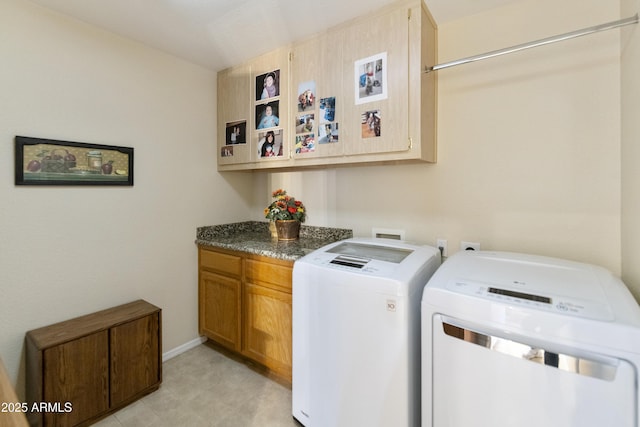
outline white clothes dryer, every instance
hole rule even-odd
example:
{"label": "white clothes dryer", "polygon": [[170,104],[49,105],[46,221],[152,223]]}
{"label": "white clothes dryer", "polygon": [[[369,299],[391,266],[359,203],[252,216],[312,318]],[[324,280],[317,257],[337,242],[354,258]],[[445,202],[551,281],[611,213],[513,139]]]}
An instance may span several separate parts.
{"label": "white clothes dryer", "polygon": [[600,427],[604,426],[639,427],[640,308],[625,285],[608,271],[596,266],[552,258],[511,253],[466,251],[457,253],[444,262],[425,287],[422,300],[422,427],[459,427],[480,426],[503,427]]}

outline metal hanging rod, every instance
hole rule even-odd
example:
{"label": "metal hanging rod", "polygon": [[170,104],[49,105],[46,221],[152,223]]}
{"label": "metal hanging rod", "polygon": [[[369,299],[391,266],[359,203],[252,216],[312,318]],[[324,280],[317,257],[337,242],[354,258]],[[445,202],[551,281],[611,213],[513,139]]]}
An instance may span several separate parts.
{"label": "metal hanging rod", "polygon": [[637,13],[632,17],[623,19],[559,35],[546,38],[535,41],[493,51],[453,61],[448,62],[425,68],[424,72],[427,73],[438,70],[490,58],[516,52],[530,48],[541,46],[552,43],[566,40],[598,32],[617,28],[631,24],[635,24],[639,22],[639,17]]}

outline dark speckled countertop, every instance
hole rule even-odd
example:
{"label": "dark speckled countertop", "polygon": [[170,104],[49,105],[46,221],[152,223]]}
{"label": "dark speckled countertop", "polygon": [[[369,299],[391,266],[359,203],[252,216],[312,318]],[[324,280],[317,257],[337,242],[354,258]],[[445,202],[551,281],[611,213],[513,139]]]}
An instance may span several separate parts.
{"label": "dark speckled countertop", "polygon": [[301,225],[300,238],[294,241],[279,241],[271,236],[268,222],[248,221],[236,223],[201,227],[197,227],[196,245],[209,246],[255,254],[280,259],[294,261],[312,251],[333,242],[353,237],[353,233],[351,229],[332,228]]}

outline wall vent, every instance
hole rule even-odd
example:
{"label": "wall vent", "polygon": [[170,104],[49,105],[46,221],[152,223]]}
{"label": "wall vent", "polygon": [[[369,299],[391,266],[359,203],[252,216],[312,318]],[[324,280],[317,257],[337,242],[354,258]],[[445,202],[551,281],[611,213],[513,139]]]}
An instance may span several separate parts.
{"label": "wall vent", "polygon": [[400,240],[405,240],[405,230],[394,229],[378,228],[372,228],[372,237],[377,238],[382,238]]}

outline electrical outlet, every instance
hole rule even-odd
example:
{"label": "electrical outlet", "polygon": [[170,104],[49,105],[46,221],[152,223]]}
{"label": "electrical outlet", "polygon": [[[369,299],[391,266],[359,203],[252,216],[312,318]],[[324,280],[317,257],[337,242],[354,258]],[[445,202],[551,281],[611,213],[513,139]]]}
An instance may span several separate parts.
{"label": "electrical outlet", "polygon": [[464,251],[465,250],[472,250],[479,251],[480,249],[480,243],[476,242],[473,242],[461,241],[460,245],[460,249]]}
{"label": "electrical outlet", "polygon": [[437,239],[437,241],[436,245],[439,250],[440,248],[441,255],[442,257],[446,257],[448,256],[447,245],[447,240],[445,239]]}

